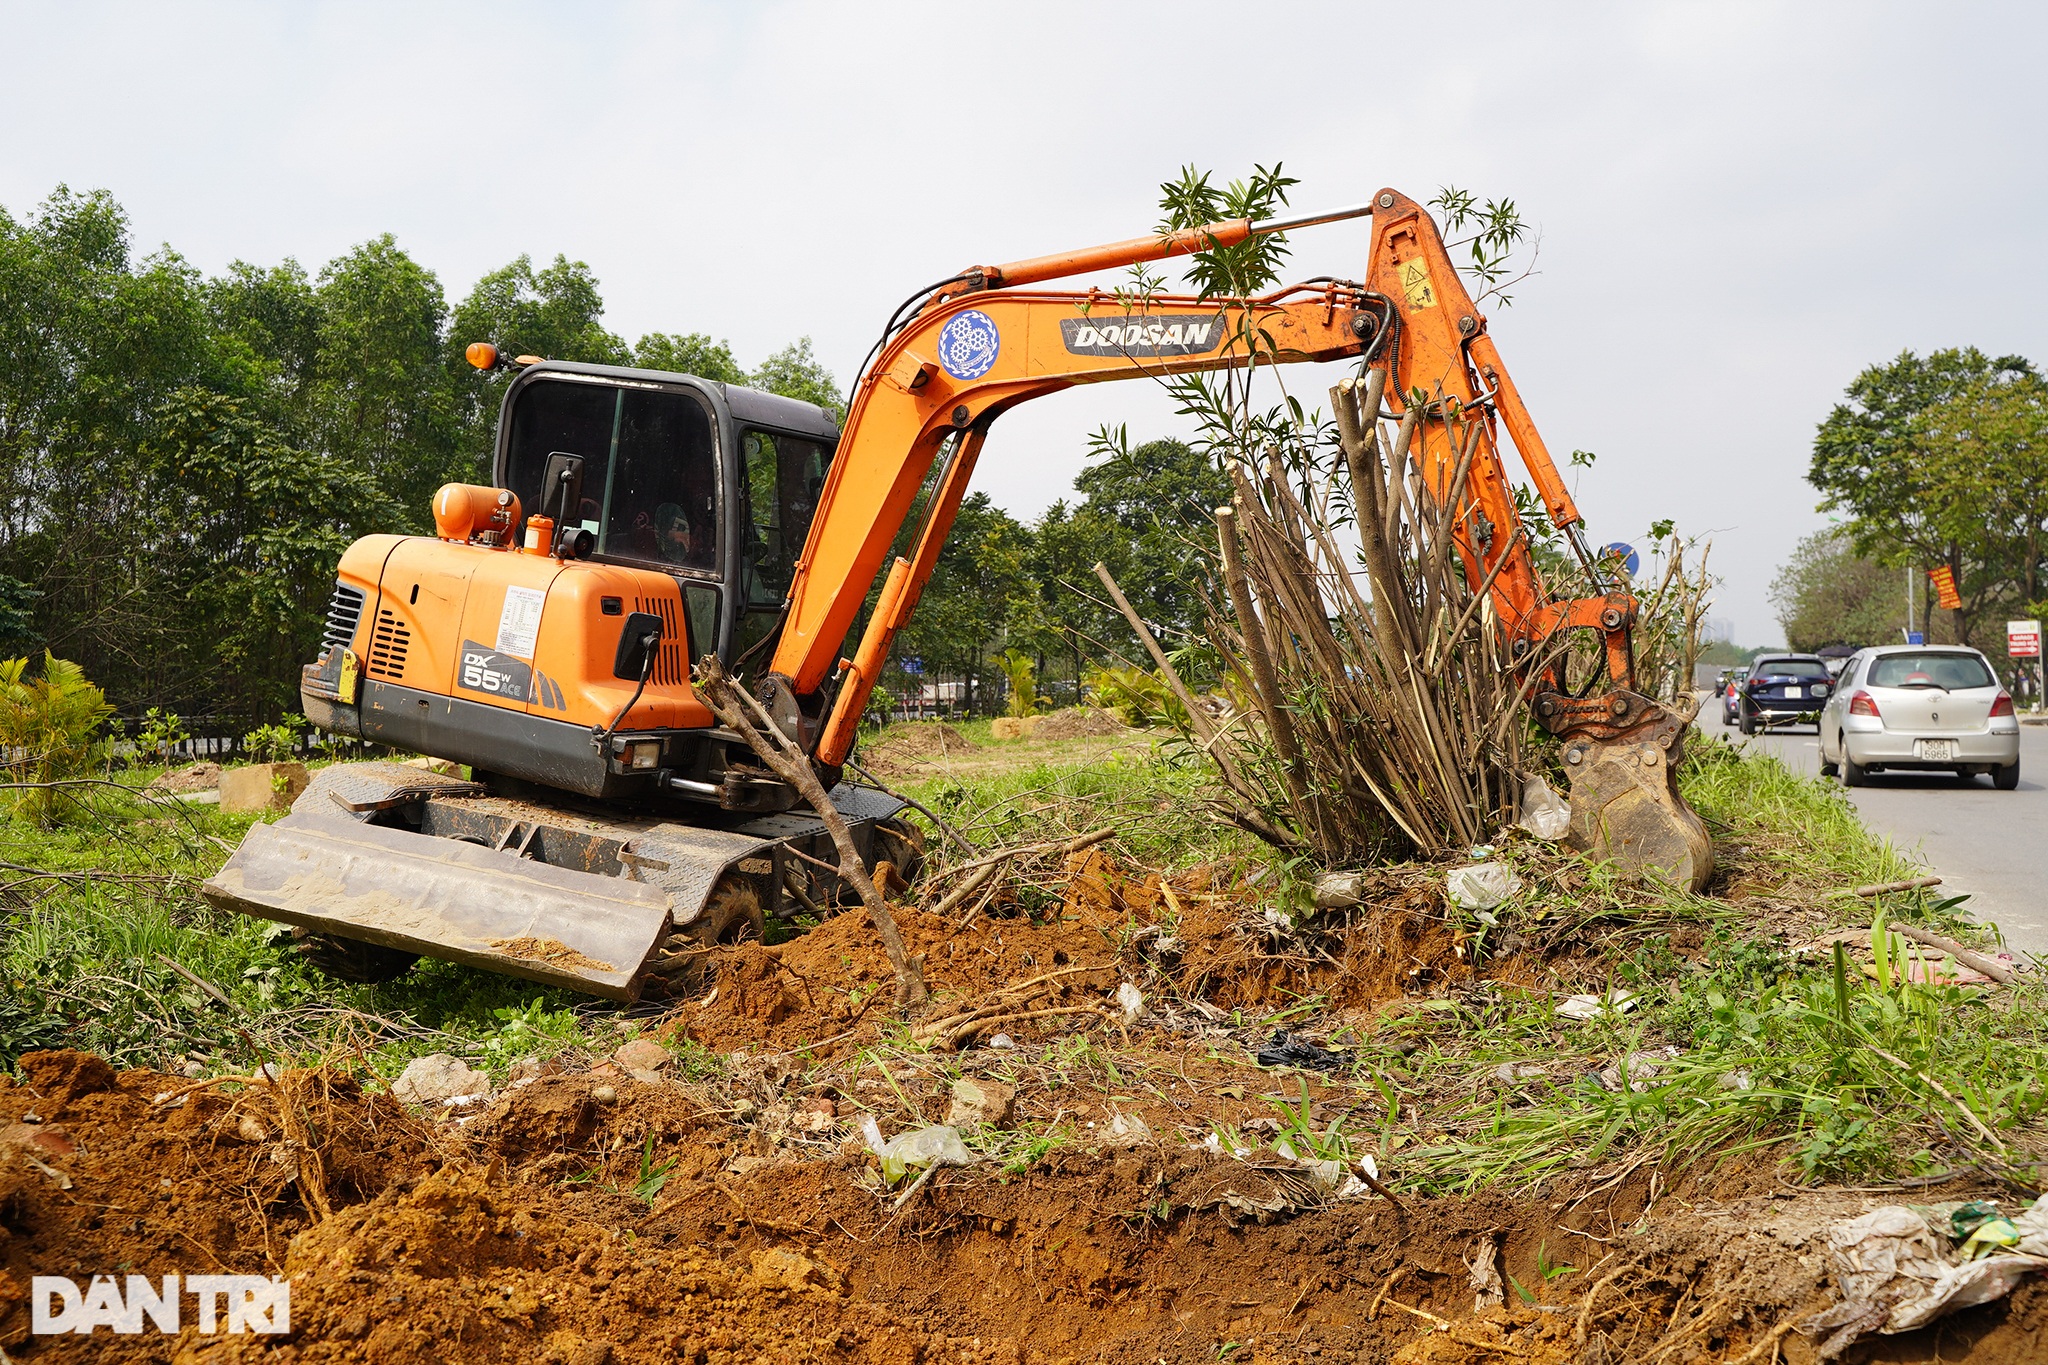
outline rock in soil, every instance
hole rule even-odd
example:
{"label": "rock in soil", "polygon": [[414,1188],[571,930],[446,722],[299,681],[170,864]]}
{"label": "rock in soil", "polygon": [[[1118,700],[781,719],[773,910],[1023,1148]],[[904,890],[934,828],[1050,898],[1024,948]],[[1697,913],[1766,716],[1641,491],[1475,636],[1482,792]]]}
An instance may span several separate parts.
{"label": "rock in soil", "polygon": [[672,1056],[668,1049],[649,1039],[637,1039],[621,1046],[612,1053],[612,1060],[627,1073],[659,1071],[671,1062]]}
{"label": "rock in soil", "polygon": [[437,1053],[412,1060],[392,1087],[392,1094],[402,1102],[417,1106],[440,1104],[458,1097],[488,1095],[491,1089],[490,1077],[485,1073],[473,1070],[463,1061],[449,1054]]}
{"label": "rock in soil", "polygon": [[1016,1095],[1015,1086],[976,1078],[963,1077],[953,1082],[951,1089],[951,1102],[944,1122],[949,1126],[962,1129],[983,1126],[997,1128],[1008,1127],[1014,1119]]}

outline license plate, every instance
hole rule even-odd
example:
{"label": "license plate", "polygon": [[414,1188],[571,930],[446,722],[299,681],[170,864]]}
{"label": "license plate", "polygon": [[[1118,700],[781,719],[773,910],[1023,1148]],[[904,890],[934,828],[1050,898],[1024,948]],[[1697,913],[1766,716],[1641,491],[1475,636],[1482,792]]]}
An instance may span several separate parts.
{"label": "license plate", "polygon": [[1785,696],[1789,699],[1801,699],[1803,696],[1803,689],[1798,686],[1790,686],[1785,689]]}
{"label": "license plate", "polygon": [[1954,759],[1954,742],[1949,740],[1921,740],[1916,742],[1917,756],[1921,761],[1938,762],[1948,762]]}

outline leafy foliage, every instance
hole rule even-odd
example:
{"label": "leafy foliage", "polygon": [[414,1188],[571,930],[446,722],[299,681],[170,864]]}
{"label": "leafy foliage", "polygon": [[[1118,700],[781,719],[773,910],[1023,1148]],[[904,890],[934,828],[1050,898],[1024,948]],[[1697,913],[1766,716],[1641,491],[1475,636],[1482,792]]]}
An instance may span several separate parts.
{"label": "leafy foliage", "polygon": [[137,260],[126,214],[109,195],[61,188],[20,219],[0,209],[0,525],[0,651],[42,646],[79,663],[132,716],[152,707],[239,728],[273,721],[297,704],[298,668],[316,651],[336,559],[360,534],[427,531],[431,495],[442,482],[486,480],[504,376],[477,374],[460,356],[466,342],[488,338],[509,353],[684,369],[837,405],[833,380],[801,341],[748,375],[724,345],[697,333],[650,334],[634,349],[604,328],[600,285],[588,265],[559,256],[539,269],[527,255],[489,273],[452,309],[441,281],[386,233],[359,244],[313,273],[290,258],[270,267],[237,262],[208,279],[168,248]]}
{"label": "leafy foliage", "polygon": [[1900,572],[1857,553],[1851,537],[1839,528],[1830,528],[1802,538],[1769,593],[1790,648],[1807,652],[1831,644],[1865,645],[1897,641],[1905,623],[1906,603]]}
{"label": "leafy foliage", "polygon": [[300,734],[305,724],[303,717],[288,714],[278,723],[259,727],[243,736],[243,746],[248,759],[255,763],[275,763],[289,760],[294,756]]}
{"label": "leafy foliage", "polygon": [[1955,614],[1954,635],[1966,644],[2001,612],[2038,597],[2048,525],[2048,388],[2030,361],[2020,356],[1990,357],[1973,347],[1936,351],[1923,358],[1909,352],[1862,372],[1816,433],[1808,480],[1823,493],[1822,510],[1846,513],[1855,551],[1884,565],[1952,569],[1964,604]]}
{"label": "leafy foliage", "polygon": [[45,653],[41,677],[27,677],[27,658],[0,661],[0,771],[10,783],[33,784],[15,794],[16,815],[34,824],[48,824],[60,809],[59,794],[48,786],[100,766],[107,758],[107,746],[100,730],[113,711],[101,689],[91,683],[77,664]]}

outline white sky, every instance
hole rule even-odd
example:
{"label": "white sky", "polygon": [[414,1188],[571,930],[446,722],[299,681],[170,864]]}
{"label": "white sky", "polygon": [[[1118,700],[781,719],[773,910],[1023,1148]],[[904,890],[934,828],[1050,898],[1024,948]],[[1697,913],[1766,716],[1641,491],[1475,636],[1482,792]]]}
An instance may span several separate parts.
{"label": "white sky", "polygon": [[[20,215],[58,184],[111,190],[132,215],[138,248],[168,242],[205,270],[295,256],[312,270],[362,239],[388,230],[459,299],[478,276],[522,252],[587,260],[601,281],[615,332],[709,331],[748,364],[804,333],[844,384],[896,302],[957,268],[1139,234],[1156,220],[1157,184],[1186,162],[1232,174],[1278,158],[1298,177],[1297,208],[1351,204],[1390,184],[1424,200],[1445,183],[1517,199],[1542,234],[1540,273],[1491,316],[1494,335],[1553,451],[1598,451],[1578,490],[1595,539],[1634,538],[1659,516],[1714,537],[1723,615],[1744,644],[1782,639],[1764,594],[1796,538],[1823,523],[1803,478],[1813,429],[1859,368],[1900,352],[1966,344],[2045,360],[2041,60],[2048,23],[2039,5],[1705,4],[959,4],[600,5],[0,4],[0,204]],[[1181,431],[1162,395],[1142,382],[1070,391],[1007,415],[991,435],[978,485],[1026,518],[1068,490],[1096,424],[1127,421],[1134,440]],[[1295,274],[1362,274],[1363,222],[1296,234]]]}

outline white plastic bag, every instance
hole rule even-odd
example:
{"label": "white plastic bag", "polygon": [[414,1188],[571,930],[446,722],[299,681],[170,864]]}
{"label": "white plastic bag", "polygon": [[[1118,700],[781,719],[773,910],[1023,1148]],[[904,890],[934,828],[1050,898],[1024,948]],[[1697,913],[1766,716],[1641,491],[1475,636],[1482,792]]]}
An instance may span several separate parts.
{"label": "white plastic bag", "polygon": [[1521,799],[1522,817],[1516,824],[1542,840],[1555,840],[1563,837],[1570,828],[1571,814],[1568,802],[1556,794],[1542,776],[1531,776],[1525,784]]}
{"label": "white plastic bag", "polygon": [[1494,863],[1481,863],[1452,869],[1447,878],[1447,890],[1454,903],[1467,910],[1476,911],[1491,910],[1519,891],[1524,883],[1508,866]]}
{"label": "white plastic bag", "polygon": [[945,1125],[932,1125],[884,1140],[873,1115],[863,1117],[863,1133],[867,1146],[878,1158],[886,1182],[892,1185],[901,1178],[907,1168],[937,1165],[958,1166],[971,1165],[975,1158],[962,1143],[958,1129]]}

